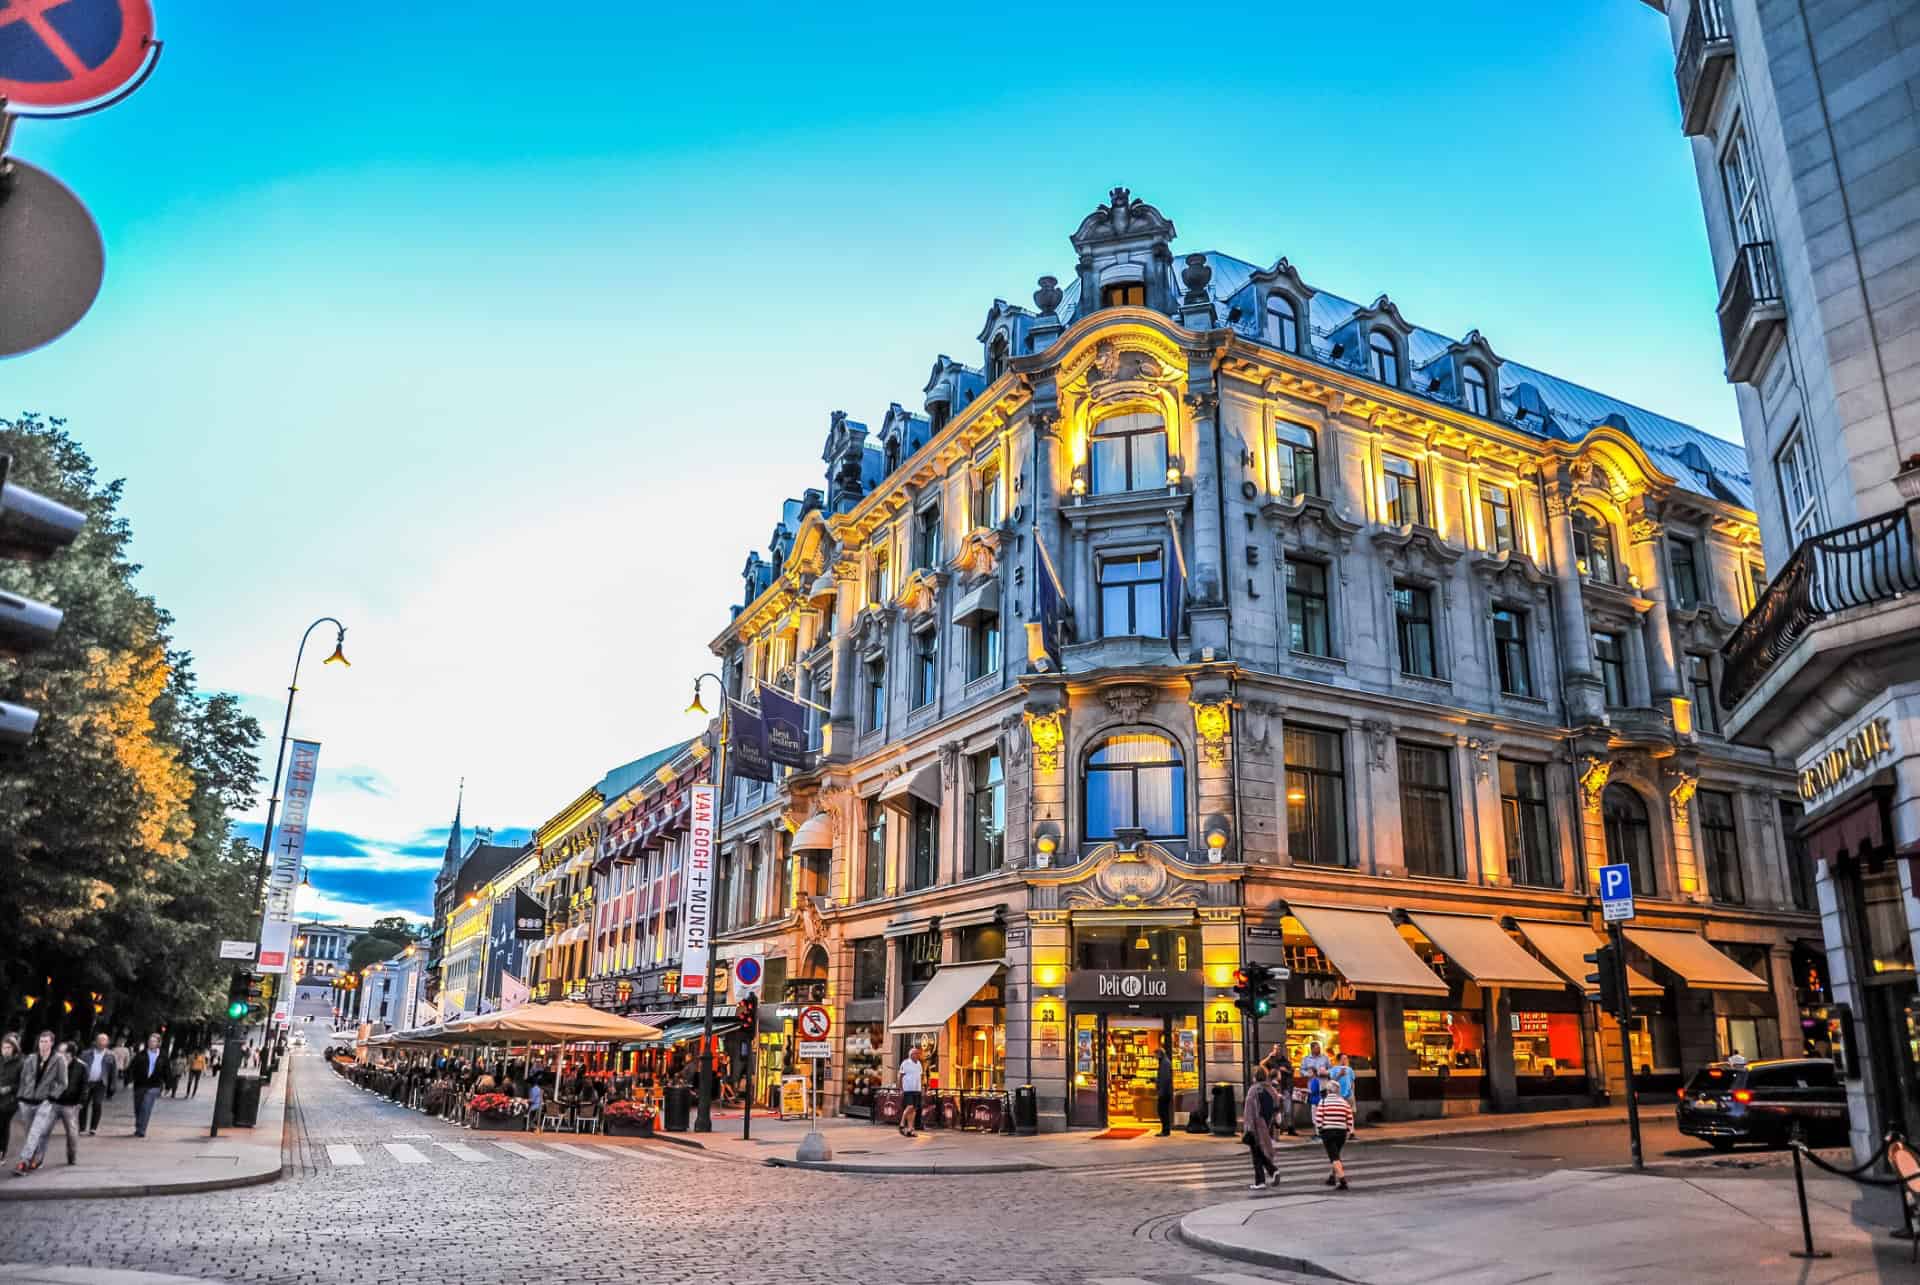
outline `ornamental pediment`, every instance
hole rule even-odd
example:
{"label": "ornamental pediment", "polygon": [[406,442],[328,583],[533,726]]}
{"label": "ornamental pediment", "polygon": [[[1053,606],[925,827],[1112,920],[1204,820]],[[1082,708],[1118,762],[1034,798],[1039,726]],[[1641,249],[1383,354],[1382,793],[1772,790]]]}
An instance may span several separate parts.
{"label": "ornamental pediment", "polygon": [[1433,528],[1418,524],[1374,531],[1371,538],[1389,567],[1402,571],[1424,574],[1436,579],[1442,578],[1451,566],[1464,555],[1465,550],[1448,542]]}
{"label": "ornamental pediment", "polygon": [[1271,500],[1261,510],[1287,544],[1345,552],[1351,548],[1353,538],[1362,528],[1361,524],[1347,519],[1336,510],[1330,501],[1318,496],[1302,495],[1290,500]]}
{"label": "ornamental pediment", "polygon": [[1480,577],[1496,592],[1520,597],[1549,595],[1553,580],[1530,556],[1516,550],[1509,550],[1498,554],[1476,554],[1469,565],[1473,572]]}
{"label": "ornamental pediment", "polygon": [[917,630],[932,621],[936,611],[940,589],[947,583],[945,574],[918,567],[906,578],[894,600],[896,606],[905,612],[911,626]]}
{"label": "ornamental pediment", "polygon": [[1110,842],[1094,848],[1076,865],[1063,869],[1028,872],[1033,908],[1067,910],[1122,910],[1183,909],[1236,904],[1238,876],[1222,874],[1217,866],[1203,870],[1186,865],[1160,844],[1142,840],[1129,850]]}
{"label": "ornamental pediment", "polygon": [[998,528],[975,527],[963,538],[950,566],[970,585],[993,576],[997,571],[1004,533]]}

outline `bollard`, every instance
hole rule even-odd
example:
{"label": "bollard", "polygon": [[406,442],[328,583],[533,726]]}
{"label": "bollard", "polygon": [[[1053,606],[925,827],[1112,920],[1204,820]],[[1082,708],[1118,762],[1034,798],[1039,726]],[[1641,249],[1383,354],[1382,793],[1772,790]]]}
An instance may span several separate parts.
{"label": "bollard", "polygon": [[1819,1251],[1814,1248],[1811,1232],[1809,1209],[1804,1184],[1804,1174],[1802,1162],[1803,1147],[1795,1142],[1792,1146],[1796,1188],[1803,1233],[1803,1250],[1790,1251],[1790,1256],[1803,1259],[1824,1259],[1832,1256],[1830,1251]]}

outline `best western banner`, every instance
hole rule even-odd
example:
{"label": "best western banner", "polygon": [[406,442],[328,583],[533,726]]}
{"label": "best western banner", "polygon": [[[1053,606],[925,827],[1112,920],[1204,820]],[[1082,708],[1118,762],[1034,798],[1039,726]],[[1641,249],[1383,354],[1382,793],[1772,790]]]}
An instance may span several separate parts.
{"label": "best western banner", "polygon": [[302,878],[305,844],[320,747],[317,742],[295,740],[291,742],[287,767],[285,804],[273,833],[264,837],[271,846],[269,872],[256,968],[261,973],[284,973],[288,971],[295,897]]}
{"label": "best western banner", "polygon": [[694,785],[690,791],[691,817],[688,851],[685,867],[685,898],[681,914],[683,933],[680,990],[684,995],[704,993],[709,971],[709,918],[716,854],[714,850],[718,812],[718,788],[712,784]]}

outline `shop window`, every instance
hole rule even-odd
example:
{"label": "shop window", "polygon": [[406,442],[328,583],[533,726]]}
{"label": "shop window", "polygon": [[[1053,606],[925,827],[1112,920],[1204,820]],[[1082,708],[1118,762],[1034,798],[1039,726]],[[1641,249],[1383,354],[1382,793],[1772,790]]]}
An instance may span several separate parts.
{"label": "shop window", "polygon": [[1608,862],[1614,864],[1625,864],[1630,867],[1634,894],[1639,897],[1653,897],[1659,894],[1648,810],[1638,794],[1626,786],[1615,783],[1605,787],[1602,799],[1603,826]]}
{"label": "shop window", "polygon": [[1159,636],[1165,628],[1162,612],[1162,553],[1154,552],[1100,558],[1098,565],[1098,587],[1100,598],[1100,628],[1102,637],[1119,637],[1132,635]]}
{"label": "shop window", "polygon": [[974,755],[970,761],[969,837],[966,874],[970,877],[992,873],[1000,868],[1004,854],[1005,814],[1005,785],[1001,755],[996,748]]}
{"label": "shop window", "polygon": [[1103,286],[1101,290],[1101,307],[1132,306],[1139,307],[1145,304],[1144,283],[1139,281],[1115,282]]}
{"label": "shop window", "polygon": [[1430,588],[1397,581],[1393,589],[1397,647],[1401,672],[1421,677],[1434,677],[1438,674],[1433,613],[1433,596]]}
{"label": "shop window", "polygon": [[1515,548],[1514,522],[1511,493],[1503,486],[1482,482],[1479,487],[1482,521],[1487,549],[1496,553],[1507,553]]}
{"label": "shop window", "polygon": [[1717,710],[1712,680],[1711,659],[1708,655],[1690,653],[1684,658],[1693,724],[1697,732],[1718,733]]}
{"label": "shop window", "polygon": [[1725,903],[1740,904],[1746,902],[1732,796],[1720,791],[1699,790],[1696,801],[1696,811],[1699,818],[1701,839],[1707,861],[1710,891],[1715,900]]}
{"label": "shop window", "polygon": [[1289,848],[1291,859],[1297,863],[1345,866],[1351,863],[1346,844],[1344,758],[1340,733],[1289,726],[1285,729],[1284,742]]}
{"label": "shop window", "polygon": [[887,808],[876,798],[867,800],[867,822],[864,839],[862,882],[861,892],[864,898],[870,900],[886,895]]}
{"label": "shop window", "polygon": [[997,673],[1002,665],[1001,619],[997,614],[984,614],[975,618],[967,630],[967,677],[970,682]]}
{"label": "shop window", "polygon": [[1668,547],[1671,590],[1670,598],[1676,607],[1683,610],[1691,610],[1699,606],[1701,601],[1700,582],[1697,563],[1696,547],[1691,540],[1676,537],[1669,540]]}
{"label": "shop window", "polygon": [[1185,971],[1201,967],[1201,941],[1198,927],[1110,924],[1074,926],[1073,935],[1074,967],[1091,971],[1139,970],[1166,970]]}
{"label": "shop window", "polygon": [[1797,801],[1782,799],[1779,803],[1779,818],[1792,905],[1800,911],[1818,911],[1814,865],[1806,844],[1797,832],[1804,819],[1804,807]]}
{"label": "shop window", "polygon": [[886,691],[886,672],[884,658],[873,658],[864,663],[863,674],[865,691],[864,708],[864,731],[875,732],[882,728],[885,721]]}
{"label": "shop window", "polygon": [[1547,797],[1546,770],[1542,765],[1504,758],[1499,760],[1502,807],[1509,879],[1517,885],[1556,887],[1560,885],[1552,838],[1551,816]]}
{"label": "shop window", "polygon": [[1398,527],[1424,523],[1419,466],[1411,460],[1390,453],[1382,455],[1383,487],[1383,500],[1387,525]]}
{"label": "shop window", "polygon": [[1913,943],[1905,914],[1897,864],[1891,863],[1876,871],[1861,870],[1860,879],[1860,897],[1865,927],[1864,940],[1866,959],[1862,975],[1882,977],[1888,974],[1913,973],[1915,969]]}
{"label": "shop window", "polygon": [[938,692],[939,682],[938,649],[938,626],[924,630],[916,635],[914,641],[914,676],[912,696],[912,708],[919,709],[933,702]]}
{"label": "shop window", "polygon": [[852,1001],[883,1000],[886,992],[886,938],[876,936],[852,941]]}
{"label": "shop window", "polygon": [[1490,404],[1489,391],[1486,377],[1476,365],[1464,365],[1462,377],[1463,403],[1468,411],[1483,418],[1489,416]]}
{"label": "shop window", "polygon": [[1617,583],[1615,549],[1610,525],[1603,519],[1586,509],[1577,509],[1572,518],[1574,550],[1580,574],[1591,580],[1610,585]]}
{"label": "shop window", "polygon": [[1330,656],[1329,603],[1327,585],[1327,568],[1320,563],[1290,557],[1285,560],[1286,592],[1290,651],[1319,656]]}
{"label": "shop window", "polygon": [[1372,377],[1380,383],[1398,387],[1399,383],[1399,359],[1396,347],[1391,337],[1383,331],[1376,330],[1369,333],[1369,367]]}
{"label": "shop window", "polygon": [[1184,766],[1178,747],[1166,737],[1145,733],[1112,735],[1098,745],[1088,757],[1084,777],[1085,836],[1091,840],[1114,839],[1122,828],[1142,830],[1148,838],[1177,838],[1185,835],[1186,808]]}
{"label": "shop window", "polygon": [[908,890],[915,890],[933,886],[937,876],[937,851],[938,810],[925,801],[916,798],[913,802],[910,844],[910,864]]}
{"label": "shop window", "polygon": [[1405,865],[1409,875],[1456,878],[1461,876],[1454,839],[1453,808],[1448,751],[1431,747],[1401,743],[1397,746]]}
{"label": "shop window", "polygon": [[1411,1100],[1471,1100],[1481,1098],[1484,1081],[1486,1046],[1484,1023],[1477,1012],[1458,1010],[1407,1010],[1403,1014],[1403,1034],[1408,1057],[1408,1093]]}
{"label": "shop window", "polygon": [[1516,1008],[1511,1014],[1514,1067],[1519,1093],[1585,1093],[1586,1087],[1584,1077],[1586,1044],[1581,1015],[1577,1012],[1553,1012],[1523,1011]]}
{"label": "shop window", "polygon": [[1290,983],[1283,1029],[1288,1060],[1296,1070],[1296,1084],[1300,1083],[1298,1068],[1316,1047],[1334,1064],[1345,1053],[1356,1077],[1356,1097],[1362,1100],[1378,1100],[1375,1006],[1370,995],[1356,998],[1346,1005],[1322,1007],[1312,1002],[1301,1004],[1292,993],[1301,983]]}
{"label": "shop window", "polygon": [[1292,298],[1276,292],[1269,295],[1266,304],[1266,337],[1268,342],[1288,353],[1297,353],[1299,349],[1299,329],[1298,312]]}
{"label": "shop window", "polygon": [[1624,669],[1624,641],[1621,635],[1615,633],[1597,632],[1591,636],[1595,663],[1602,682],[1605,705],[1611,708],[1624,707],[1627,703]]}
{"label": "shop window", "polygon": [[1111,416],[1095,425],[1090,445],[1091,489],[1095,496],[1161,488],[1167,485],[1167,433],[1161,417],[1150,412]]}
{"label": "shop window", "polygon": [[1280,499],[1292,500],[1304,495],[1320,495],[1317,443],[1314,431],[1304,426],[1282,421],[1275,424],[1275,443],[1273,453],[1273,488]]}
{"label": "shop window", "polygon": [[1000,961],[1006,955],[1006,933],[1003,926],[995,923],[970,926],[959,931],[956,940],[956,962]]}
{"label": "shop window", "polygon": [[1497,607],[1491,612],[1497,673],[1502,692],[1525,697],[1534,696],[1528,642],[1529,612],[1506,607]]}

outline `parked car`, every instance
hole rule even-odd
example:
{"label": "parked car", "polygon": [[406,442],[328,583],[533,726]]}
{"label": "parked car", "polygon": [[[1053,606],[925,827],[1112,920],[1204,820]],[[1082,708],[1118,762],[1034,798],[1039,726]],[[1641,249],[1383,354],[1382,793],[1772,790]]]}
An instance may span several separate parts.
{"label": "parked car", "polygon": [[1726,1151],[1740,1141],[1778,1146],[1797,1140],[1809,1146],[1843,1146],[1848,1142],[1849,1116],[1845,1088],[1832,1061],[1816,1057],[1745,1062],[1716,1062],[1698,1070],[1680,1092],[1677,1116],[1678,1132],[1705,1140],[1717,1150]]}

